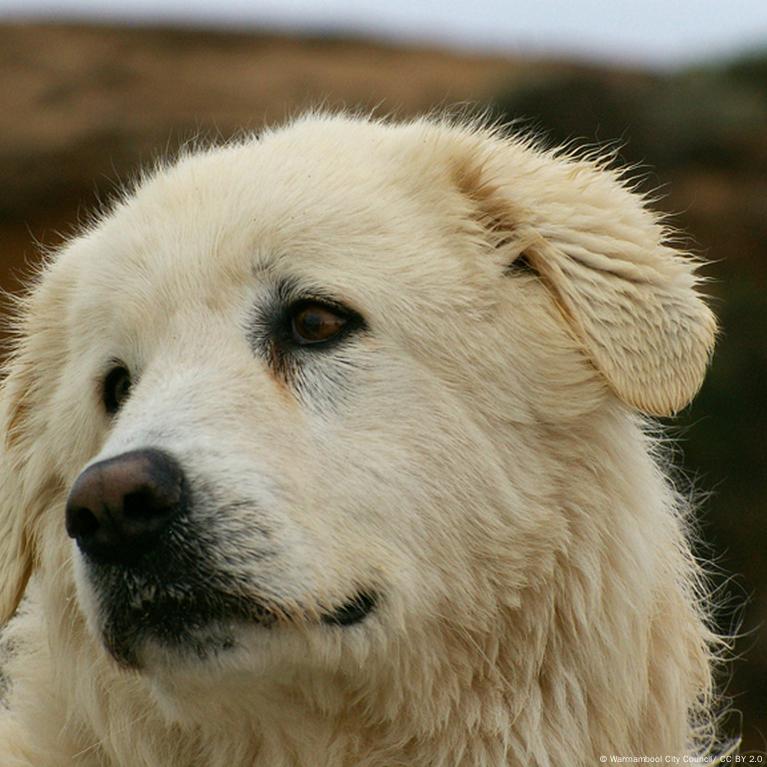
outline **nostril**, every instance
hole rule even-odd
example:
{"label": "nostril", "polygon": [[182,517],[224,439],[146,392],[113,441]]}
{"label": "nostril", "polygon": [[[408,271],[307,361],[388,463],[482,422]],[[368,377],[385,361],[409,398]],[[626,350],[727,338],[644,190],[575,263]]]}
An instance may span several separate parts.
{"label": "nostril", "polygon": [[70,537],[77,538],[87,538],[92,536],[98,531],[100,524],[96,516],[90,509],[83,507],[68,509],[67,520],[67,531]]}
{"label": "nostril", "polygon": [[126,494],[123,499],[122,515],[125,519],[137,521],[149,521],[163,516],[172,511],[172,506],[159,497],[156,491],[148,488],[142,488]]}

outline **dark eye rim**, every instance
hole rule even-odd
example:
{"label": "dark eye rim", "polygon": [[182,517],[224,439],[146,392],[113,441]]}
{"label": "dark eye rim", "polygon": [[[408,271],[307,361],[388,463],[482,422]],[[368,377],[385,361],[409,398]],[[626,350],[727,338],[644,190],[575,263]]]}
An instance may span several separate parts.
{"label": "dark eye rim", "polygon": [[[307,350],[324,349],[337,345],[354,332],[366,327],[365,321],[358,313],[346,306],[330,299],[311,296],[313,297],[303,297],[293,301],[284,309],[283,331],[281,335],[294,347]],[[295,331],[295,319],[302,311],[312,306],[316,306],[343,319],[343,323],[338,331],[325,339],[314,340],[302,339]]]}
{"label": "dark eye rim", "polygon": [[[130,392],[132,385],[132,378],[129,368],[122,362],[118,360],[113,360],[110,364],[109,370],[103,378],[101,388],[102,403],[106,411],[109,415],[114,415],[119,411]],[[121,394],[118,388],[121,383],[127,379],[127,389]]]}

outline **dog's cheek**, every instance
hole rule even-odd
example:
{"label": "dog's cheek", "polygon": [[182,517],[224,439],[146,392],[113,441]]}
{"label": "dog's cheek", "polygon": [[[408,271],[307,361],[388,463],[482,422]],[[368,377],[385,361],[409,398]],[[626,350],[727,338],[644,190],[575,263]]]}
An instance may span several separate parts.
{"label": "dog's cheek", "polygon": [[478,553],[472,550],[470,525],[479,501],[467,489],[476,486],[477,477],[486,478],[490,486],[487,496],[500,506],[499,494],[504,493],[500,467],[494,466],[494,452],[470,413],[430,370],[412,362],[406,355],[392,355],[382,360],[377,373],[368,374],[364,390],[356,397],[353,406],[326,431],[323,454],[314,471],[308,470],[317,500],[311,513],[302,522],[312,540],[322,541],[323,556],[336,564],[335,575],[349,582],[381,582],[392,601],[401,596],[400,608],[411,614],[422,613],[444,596],[455,577],[443,577],[440,572],[470,574]]}

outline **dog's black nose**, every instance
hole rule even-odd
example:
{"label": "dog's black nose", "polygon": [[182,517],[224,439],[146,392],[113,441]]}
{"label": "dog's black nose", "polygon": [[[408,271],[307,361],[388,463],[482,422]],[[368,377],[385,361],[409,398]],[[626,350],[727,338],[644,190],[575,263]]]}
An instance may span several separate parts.
{"label": "dog's black nose", "polygon": [[69,536],[75,539],[81,551],[99,563],[129,565],[154,548],[167,524],[181,512],[184,501],[184,475],[177,461],[166,453],[156,449],[143,449],[125,453],[92,465],[82,472],[73,485],[66,504],[66,528]]}

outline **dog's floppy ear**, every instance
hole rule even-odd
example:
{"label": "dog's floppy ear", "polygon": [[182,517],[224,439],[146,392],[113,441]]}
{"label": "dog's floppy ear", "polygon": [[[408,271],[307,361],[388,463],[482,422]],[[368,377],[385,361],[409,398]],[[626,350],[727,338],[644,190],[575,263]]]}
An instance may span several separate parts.
{"label": "dog's floppy ear", "polygon": [[548,286],[575,337],[616,394],[629,405],[652,415],[670,415],[686,405],[699,389],[714,343],[716,328],[714,317],[697,292],[696,261],[671,246],[668,232],[639,195],[631,191],[619,175],[597,160],[575,159],[561,153],[541,151],[527,141],[502,138],[480,130],[462,134],[452,170],[453,180],[469,200],[501,255],[506,254],[509,261],[522,257]]}
{"label": "dog's floppy ear", "polygon": [[57,482],[53,458],[45,446],[44,434],[50,413],[43,412],[40,403],[51,393],[44,390],[56,367],[60,366],[65,345],[59,335],[62,322],[60,304],[52,300],[52,287],[43,283],[27,299],[19,302],[22,318],[15,331],[17,341],[15,350],[4,362],[6,376],[0,388],[0,626],[14,614],[36,562],[35,523],[61,490],[61,482]]}
{"label": "dog's floppy ear", "polygon": [[0,484],[0,625],[4,624],[13,614],[23,594],[33,567],[34,554],[28,524],[27,504],[28,494],[24,486],[27,473],[23,453],[24,434],[28,417],[26,401],[33,384],[21,361],[17,360],[11,365],[11,369],[0,393]]}

